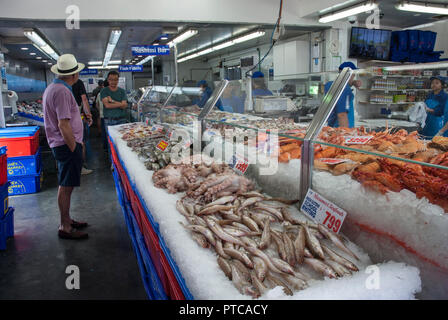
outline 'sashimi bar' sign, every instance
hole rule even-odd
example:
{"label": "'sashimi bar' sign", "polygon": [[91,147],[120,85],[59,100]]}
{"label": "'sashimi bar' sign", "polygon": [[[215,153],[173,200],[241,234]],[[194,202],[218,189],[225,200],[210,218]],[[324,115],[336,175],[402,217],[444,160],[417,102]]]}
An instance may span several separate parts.
{"label": "'sashimi bar' sign", "polygon": [[143,72],[143,65],[119,65],[119,72]]}
{"label": "'sashimi bar' sign", "polygon": [[143,45],[141,46],[133,46],[131,47],[132,53],[133,56],[144,55],[146,56],[151,55],[169,55],[170,53],[170,49],[168,45],[158,45],[154,46],[148,45]]}

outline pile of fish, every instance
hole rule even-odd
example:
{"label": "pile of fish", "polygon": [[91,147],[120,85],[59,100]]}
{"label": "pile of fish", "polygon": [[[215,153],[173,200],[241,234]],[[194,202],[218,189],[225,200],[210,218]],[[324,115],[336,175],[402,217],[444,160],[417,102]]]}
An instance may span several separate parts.
{"label": "pile of fish", "polygon": [[348,249],[341,237],[328,230],[325,226],[314,223],[303,216],[292,212],[295,208],[289,206],[297,201],[272,198],[254,190],[255,185],[248,179],[238,175],[225,165],[214,166],[209,164],[190,165],[185,164],[168,167],[160,170],[153,175],[153,181],[157,187],[167,188],[170,193],[186,191],[184,197],[176,203],[177,210],[185,217],[187,223],[181,222],[184,227],[191,232],[191,236],[201,247],[214,250],[217,255],[217,263],[224,273],[241,293],[256,298],[262,295],[271,288],[281,286],[286,294],[293,295],[294,291],[306,289],[312,280],[324,277],[335,278],[348,275],[359,269],[352,260],[358,260],[354,253]]}
{"label": "pile of fish", "polygon": [[17,104],[17,110],[20,112],[34,116],[36,116],[42,118],[44,117],[43,111],[42,104],[36,102],[32,102],[34,103],[28,104],[25,103]]}

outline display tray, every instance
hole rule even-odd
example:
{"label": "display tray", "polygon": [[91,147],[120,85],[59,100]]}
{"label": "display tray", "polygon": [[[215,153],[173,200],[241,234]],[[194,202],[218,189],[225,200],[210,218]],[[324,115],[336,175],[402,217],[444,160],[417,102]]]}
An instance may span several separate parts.
{"label": "display tray", "polygon": [[[176,209],[176,201],[182,199],[182,194],[169,194],[163,189],[156,188],[152,182],[153,171],[148,171],[138,157],[126,144],[117,130],[120,126],[109,127],[109,134],[116,148],[118,155],[126,168],[127,174],[133,188],[140,194],[154,221],[159,227],[160,237],[169,249],[168,260],[178,266],[181,275],[187,288],[196,299],[222,299],[226,300],[243,299],[251,299],[251,297],[241,294],[227,278],[218,266],[215,253],[210,250],[202,248],[191,238],[190,233],[178,223],[187,221]],[[370,290],[365,286],[369,276],[369,272],[366,268],[372,263],[367,254],[353,243],[349,242],[348,247],[361,259],[357,264],[361,271],[339,279],[326,279],[312,281],[307,289],[295,292],[293,296],[286,296],[279,286],[269,291],[260,298],[273,299],[414,299],[421,286],[418,269],[402,263],[388,262],[376,265],[381,275],[381,287],[377,290]]]}

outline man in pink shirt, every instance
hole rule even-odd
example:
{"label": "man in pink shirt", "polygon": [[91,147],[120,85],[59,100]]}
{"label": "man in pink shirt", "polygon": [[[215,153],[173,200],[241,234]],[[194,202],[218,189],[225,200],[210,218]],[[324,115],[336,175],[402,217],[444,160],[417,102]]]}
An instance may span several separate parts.
{"label": "man in pink shirt", "polygon": [[70,203],[71,197],[74,187],[80,186],[80,182],[83,159],[82,149],[83,135],[83,125],[77,104],[72,92],[72,85],[78,80],[80,71],[84,68],[84,64],[78,63],[73,55],[69,54],[64,54],[59,57],[57,64],[52,66],[51,71],[58,76],[53,83],[48,86],[44,93],[43,99],[44,122],[47,139],[58,165],[58,202],[61,218],[61,222],[58,234],[60,238],[69,239],[83,239],[88,237],[87,233],[77,230],[84,227],[87,227],[87,223],[72,220],[70,216]]}

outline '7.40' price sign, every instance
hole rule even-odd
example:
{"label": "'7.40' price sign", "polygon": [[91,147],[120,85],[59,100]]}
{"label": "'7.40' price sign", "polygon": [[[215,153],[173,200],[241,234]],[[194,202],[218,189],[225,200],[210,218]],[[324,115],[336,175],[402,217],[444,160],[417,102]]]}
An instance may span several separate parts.
{"label": "'7.40' price sign", "polygon": [[324,224],[327,228],[335,233],[339,233],[339,231],[347,214],[347,212],[338,207],[329,201],[310,189],[309,189],[304,201],[303,202],[300,210],[310,217],[317,223]]}

